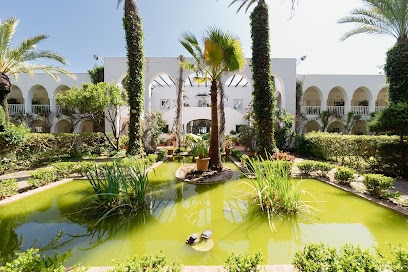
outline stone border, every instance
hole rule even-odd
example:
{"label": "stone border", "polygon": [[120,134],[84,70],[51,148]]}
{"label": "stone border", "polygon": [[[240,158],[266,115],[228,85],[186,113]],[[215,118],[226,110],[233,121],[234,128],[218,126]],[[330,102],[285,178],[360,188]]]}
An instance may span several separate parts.
{"label": "stone border", "polygon": [[195,178],[191,179],[186,178],[186,175],[191,172],[196,170],[197,169],[195,164],[187,164],[182,166],[177,169],[175,175],[177,179],[182,181],[185,182],[193,184],[214,184],[226,181],[232,178],[233,174],[233,172],[230,168],[224,167],[223,168],[221,172],[213,171],[207,171],[202,173],[204,174],[200,177]]}

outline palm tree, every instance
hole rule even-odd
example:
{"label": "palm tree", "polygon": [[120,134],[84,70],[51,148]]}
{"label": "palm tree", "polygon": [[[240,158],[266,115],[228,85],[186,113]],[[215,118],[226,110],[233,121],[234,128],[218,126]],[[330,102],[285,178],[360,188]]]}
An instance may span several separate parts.
{"label": "palm tree", "polygon": [[341,37],[341,41],[357,34],[380,34],[393,36],[396,40],[396,44],[388,50],[384,68],[389,86],[389,95],[390,103],[395,103],[408,101],[408,40],[407,36],[408,26],[408,0],[362,0],[368,6],[365,8],[357,8],[351,11],[351,14],[338,20],[338,23],[353,23],[357,25],[354,29],[350,30]]}
{"label": "palm tree", "polygon": [[[246,4],[246,13],[253,4],[258,3],[250,15],[251,23],[252,51],[252,71],[254,84],[253,87],[253,105],[256,128],[257,155],[263,156],[266,154],[272,154],[276,146],[274,135],[274,115],[275,109],[274,84],[272,80],[271,71],[271,63],[269,37],[269,22],[268,7],[265,0],[232,0],[229,6],[241,2],[237,11],[238,13]],[[296,0],[291,0],[293,7]]]}
{"label": "palm tree", "polygon": [[[142,126],[140,117],[143,110],[143,95],[144,91],[143,76],[144,63],[143,46],[143,38],[141,18],[139,16],[135,0],[125,0],[124,5],[124,12],[123,23],[125,32],[127,48],[128,70],[128,75],[125,82],[125,87],[127,91],[130,110],[129,115],[129,133],[128,131],[129,140],[127,154],[132,155],[141,154],[143,146],[142,143]],[[118,0],[118,6],[121,4],[122,0]]]}
{"label": "palm tree", "polygon": [[64,69],[53,65],[35,64],[31,63],[31,61],[40,60],[53,60],[66,65],[66,59],[60,55],[50,51],[40,50],[36,48],[37,44],[49,36],[43,35],[38,35],[34,37],[26,39],[14,49],[10,47],[11,42],[16,30],[19,20],[14,17],[10,17],[3,22],[0,21],[0,106],[5,110],[6,125],[9,121],[7,97],[11,90],[11,84],[9,76],[12,75],[17,80],[19,74],[23,73],[34,74],[34,72],[39,71],[45,72],[57,80],[59,79],[59,74],[63,74],[74,77],[71,73]]}
{"label": "palm tree", "polygon": [[217,28],[209,28],[203,39],[204,48],[201,47],[197,39],[193,34],[188,33],[184,33],[180,42],[187,51],[192,55],[194,62],[185,61],[180,63],[185,69],[194,71],[197,74],[196,81],[211,81],[210,91],[211,103],[211,130],[209,154],[210,158],[209,166],[211,169],[221,171],[222,169],[219,139],[218,108],[217,100],[218,92],[218,85],[222,75],[228,72],[232,72],[242,70],[245,64],[245,59],[240,42],[236,37]]}

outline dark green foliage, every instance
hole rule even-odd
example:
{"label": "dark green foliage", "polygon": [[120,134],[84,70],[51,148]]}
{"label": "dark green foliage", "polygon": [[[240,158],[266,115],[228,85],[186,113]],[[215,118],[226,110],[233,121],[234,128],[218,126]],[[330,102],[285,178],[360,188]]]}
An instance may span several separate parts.
{"label": "dark green foliage", "polygon": [[144,106],[143,102],[144,90],[144,65],[143,42],[143,35],[141,18],[138,13],[135,1],[125,1],[123,23],[126,39],[128,67],[128,74],[125,81],[125,87],[127,91],[130,110],[129,116],[130,116],[128,128],[129,142],[127,153],[129,155],[143,154],[142,133],[142,126],[140,117]]}
{"label": "dark green foliage", "polygon": [[262,253],[259,250],[252,255],[247,254],[249,253],[241,254],[236,254],[233,252],[227,256],[224,267],[225,271],[232,272],[250,272],[263,271],[262,269],[258,267],[258,266],[263,259]]}
{"label": "dark green foliage", "polygon": [[1,180],[0,183],[0,200],[4,198],[9,197],[17,193],[18,191],[18,183],[16,179],[9,179],[5,180]]}
{"label": "dark green foliage", "polygon": [[104,66],[100,65],[102,66],[95,65],[93,69],[89,70],[88,69],[88,74],[89,74],[91,78],[91,82],[94,84],[96,84],[100,82],[104,82]]}
{"label": "dark green foliage", "polygon": [[389,86],[389,98],[390,104],[395,104],[399,102],[408,102],[408,43],[399,42],[395,44],[392,48],[388,50],[386,59],[386,63],[384,69],[387,79]]}
{"label": "dark green foliage", "polygon": [[408,177],[408,162],[403,155],[408,153],[408,144],[401,145],[397,136],[376,136],[354,135],[346,135],[327,133],[317,133],[313,132],[303,135],[298,138],[298,143],[297,150],[299,154],[309,156],[320,160],[333,161],[340,165],[349,167],[361,172],[368,172],[381,173],[390,176],[395,176]]}
{"label": "dark green foliage", "polygon": [[273,153],[275,148],[274,129],[274,113],[275,103],[273,78],[271,74],[270,46],[269,41],[269,23],[268,8],[266,3],[259,2],[252,12],[250,17],[251,21],[252,55],[252,72],[254,84],[253,85],[253,101],[254,115],[257,130],[256,133],[257,148],[256,153],[261,156]]}
{"label": "dark green foliage", "polygon": [[5,126],[6,126],[6,115],[2,106],[0,104],[0,132],[2,132],[3,131]]}
{"label": "dark green foliage", "polygon": [[318,271],[325,272],[338,272],[334,266],[336,260],[338,256],[336,250],[325,245],[321,243],[319,244],[306,244],[302,251],[297,251],[294,256],[292,263],[296,269],[300,271],[309,272],[314,272]]}
{"label": "dark green foliage", "polygon": [[385,109],[381,111],[376,113],[373,119],[368,124],[368,130],[376,132],[388,132],[397,133],[400,137],[400,142],[403,143],[403,135],[408,132],[408,99],[407,101],[395,103],[391,105]]}
{"label": "dark green foliage", "polygon": [[11,152],[13,152],[22,145],[25,141],[29,130],[24,128],[21,124],[21,126],[16,126],[13,124],[11,124],[5,127],[3,132],[0,132],[0,155],[1,157],[5,157]]}

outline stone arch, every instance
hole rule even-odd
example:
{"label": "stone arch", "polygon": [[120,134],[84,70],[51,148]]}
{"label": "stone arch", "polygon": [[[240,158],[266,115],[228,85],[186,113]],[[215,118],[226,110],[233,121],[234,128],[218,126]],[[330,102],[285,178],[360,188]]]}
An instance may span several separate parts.
{"label": "stone arch", "polygon": [[55,105],[55,108],[56,112],[61,113],[62,113],[62,109],[60,109],[56,103],[56,98],[57,94],[61,93],[63,94],[69,90],[71,89],[71,88],[65,85],[59,85],[54,91],[52,98],[52,105]]}
{"label": "stone arch", "polygon": [[388,107],[389,103],[388,102],[388,87],[383,87],[378,94],[375,102],[376,110],[380,110],[386,107]]}
{"label": "stone arch", "polygon": [[366,122],[363,120],[358,120],[354,125],[352,129],[352,134],[357,135],[366,135],[367,133],[367,129]]}
{"label": "stone arch", "polygon": [[11,89],[11,90],[7,97],[7,99],[9,114],[11,115],[19,113],[25,113],[25,100],[23,96],[23,94],[21,90],[18,86],[12,84]]}
{"label": "stone arch", "polygon": [[36,114],[39,113],[46,112],[50,112],[50,99],[47,91],[44,86],[40,85],[35,85],[30,88],[30,89],[28,93],[28,100],[31,101],[31,112]]}
{"label": "stone arch", "polygon": [[317,121],[316,121],[312,120],[314,121],[309,121],[305,124],[303,128],[302,133],[303,134],[314,131],[316,132],[321,130],[321,128]]}
{"label": "stone arch", "polygon": [[187,133],[199,134],[203,134],[210,133],[211,129],[211,120],[207,119],[196,119],[187,123],[186,130]]}
{"label": "stone arch", "polygon": [[327,130],[327,132],[336,133],[342,133],[344,128],[344,126],[342,122],[338,120],[336,120],[332,122],[328,125]]}
{"label": "stone arch", "polygon": [[71,132],[73,128],[71,123],[68,121],[64,119],[60,119],[55,125],[54,129],[56,133],[69,133]]}
{"label": "stone arch", "polygon": [[312,115],[316,115],[320,114],[320,110],[322,102],[322,92],[318,87],[314,86],[309,86],[305,91],[302,98],[302,113]]}
{"label": "stone arch", "polygon": [[351,101],[351,106],[369,106],[370,102],[372,99],[372,94],[368,88],[363,86],[358,88],[357,88],[353,93]]}
{"label": "stone arch", "polygon": [[94,132],[96,128],[95,122],[92,120],[85,120],[81,122],[79,126],[79,132]]}
{"label": "stone arch", "polygon": [[39,132],[45,132],[47,128],[46,127],[46,122],[45,124],[44,120],[38,119],[34,120],[30,123],[31,132],[41,133]]}
{"label": "stone arch", "polygon": [[326,105],[327,105],[327,110],[328,110],[337,114],[344,115],[345,103],[349,103],[346,101],[348,101],[347,92],[342,87],[338,86],[332,88],[328,94]]}
{"label": "stone arch", "polygon": [[176,79],[168,73],[164,72],[159,72],[154,75],[148,83],[149,88],[148,89],[150,93],[150,107],[153,108],[160,109],[160,111],[166,111],[172,108],[176,107],[177,99],[177,92]]}

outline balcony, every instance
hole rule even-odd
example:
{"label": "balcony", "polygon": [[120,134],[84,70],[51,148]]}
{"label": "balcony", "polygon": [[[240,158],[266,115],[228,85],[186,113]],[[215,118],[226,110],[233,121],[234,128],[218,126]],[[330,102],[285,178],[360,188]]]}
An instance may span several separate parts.
{"label": "balcony", "polygon": [[8,111],[10,115],[20,114],[24,114],[25,112],[25,105],[21,104],[8,104]]}
{"label": "balcony", "polygon": [[32,105],[32,113],[38,114],[41,113],[50,113],[50,105]]}

